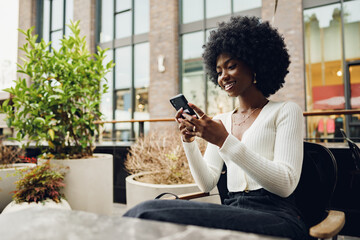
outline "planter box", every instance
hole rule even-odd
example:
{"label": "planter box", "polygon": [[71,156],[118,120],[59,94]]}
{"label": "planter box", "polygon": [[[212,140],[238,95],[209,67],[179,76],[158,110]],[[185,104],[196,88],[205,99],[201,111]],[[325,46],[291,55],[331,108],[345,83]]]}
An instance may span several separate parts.
{"label": "planter box", "polygon": [[[63,192],[72,209],[96,213],[99,214],[111,215],[113,208],[113,156],[109,154],[94,154],[94,156],[90,158],[78,159],[52,159],[51,163],[69,167],[70,168],[67,173],[64,181],[66,185],[62,192]],[[41,160],[39,161],[43,162],[46,160]]]}
{"label": "planter box", "polygon": [[15,190],[16,186],[14,183],[18,180],[20,176],[13,176],[14,172],[15,173],[16,169],[19,169],[29,167],[35,167],[36,165],[37,164],[29,163],[18,163],[14,164],[11,164],[10,167],[4,168],[0,168],[0,179],[1,177],[0,184],[0,213],[12,200],[12,195],[14,194],[9,193]]}
{"label": "planter box", "polygon": [[[153,199],[160,194],[166,192],[172,193],[177,195],[182,194],[195,192],[199,192],[200,190],[195,183],[193,184],[175,184],[171,185],[161,184],[155,184],[145,183],[134,180],[137,177],[146,174],[151,174],[149,173],[139,173],[137,174],[131,175],[126,178],[126,200],[128,209],[134,206],[139,203],[144,201]],[[216,196],[211,196],[199,199],[196,201],[202,201],[206,202],[219,203],[220,205],[220,199],[218,195],[214,195]],[[217,194],[217,189],[216,187],[210,194]]]}
{"label": "planter box", "polygon": [[44,201],[36,203],[37,202],[26,203],[28,202],[16,203],[13,201],[7,205],[3,211],[2,214],[19,211],[24,209],[35,208],[40,209],[47,208],[60,209],[67,210],[71,210],[71,208],[68,202],[64,199],[63,199],[58,203],[57,203],[52,200],[48,199]]}

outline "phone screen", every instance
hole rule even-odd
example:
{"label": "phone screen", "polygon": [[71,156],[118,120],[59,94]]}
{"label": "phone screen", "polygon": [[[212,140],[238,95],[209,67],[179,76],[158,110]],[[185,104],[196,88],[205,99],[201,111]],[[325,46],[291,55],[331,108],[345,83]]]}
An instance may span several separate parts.
{"label": "phone screen", "polygon": [[178,109],[183,108],[183,111],[188,114],[197,116],[193,109],[189,107],[188,102],[183,94],[179,94],[171,98],[170,101],[173,106],[176,110],[180,110]]}

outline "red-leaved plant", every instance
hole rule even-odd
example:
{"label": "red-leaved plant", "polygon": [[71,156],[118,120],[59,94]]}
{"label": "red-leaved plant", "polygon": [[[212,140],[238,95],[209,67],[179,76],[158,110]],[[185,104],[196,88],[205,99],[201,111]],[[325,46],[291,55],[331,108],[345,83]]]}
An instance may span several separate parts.
{"label": "red-leaved plant", "polygon": [[58,203],[60,202],[61,198],[66,198],[60,191],[65,185],[64,180],[66,168],[55,167],[51,165],[49,161],[48,161],[43,164],[32,168],[28,168],[17,170],[17,174],[20,174],[21,179],[16,182],[16,189],[18,190],[13,191],[13,200],[17,203],[26,202],[30,203],[31,202],[42,202],[48,199],[50,199]]}

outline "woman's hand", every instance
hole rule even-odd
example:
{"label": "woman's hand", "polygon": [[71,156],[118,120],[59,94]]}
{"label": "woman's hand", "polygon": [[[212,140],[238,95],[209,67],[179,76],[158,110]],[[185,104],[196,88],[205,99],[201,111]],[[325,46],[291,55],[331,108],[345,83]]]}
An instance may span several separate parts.
{"label": "woman's hand", "polygon": [[[195,137],[196,136],[192,135],[188,134],[193,130],[194,125],[193,125],[184,119],[182,117],[183,112],[183,108],[180,108],[177,112],[175,118],[175,119],[179,124],[179,129],[182,135],[182,138],[184,142],[190,142],[194,141]],[[196,118],[196,116],[193,116],[191,117]]]}
{"label": "woman's hand", "polygon": [[189,103],[189,105],[200,117],[199,119],[182,112],[182,116],[186,117],[181,121],[186,123],[184,125],[187,137],[187,139],[194,139],[190,137],[196,136],[200,137],[207,141],[220,147],[222,146],[228,136],[228,132],[223,124],[220,120],[213,120],[208,116],[199,108],[196,105]]}

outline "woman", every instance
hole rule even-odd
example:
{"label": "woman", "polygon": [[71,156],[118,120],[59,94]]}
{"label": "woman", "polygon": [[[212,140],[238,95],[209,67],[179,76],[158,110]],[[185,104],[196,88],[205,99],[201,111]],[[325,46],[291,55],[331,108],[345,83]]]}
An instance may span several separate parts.
{"label": "woman", "polygon": [[[267,98],[282,87],[290,61],[283,39],[267,22],[261,23],[259,19],[254,17],[232,17],[228,23],[221,23],[218,29],[211,32],[208,43],[204,47],[204,61],[209,77],[231,96],[237,98],[239,107],[230,112],[216,116],[212,119],[194,104],[189,104],[200,117],[191,116],[180,110],[175,114],[182,137],[183,144],[193,177],[201,190],[208,192],[216,186],[224,163],[227,167],[227,184],[229,191],[229,198],[221,205],[175,200],[156,200],[145,202],[128,211],[125,216],[135,217],[186,224],[251,232],[268,235],[287,237],[293,239],[306,239],[309,231],[300,217],[292,196],[300,177],[303,154],[303,124],[302,111],[299,106],[291,102],[274,102]],[[196,143],[195,136],[205,139],[209,144],[203,157]]]}

